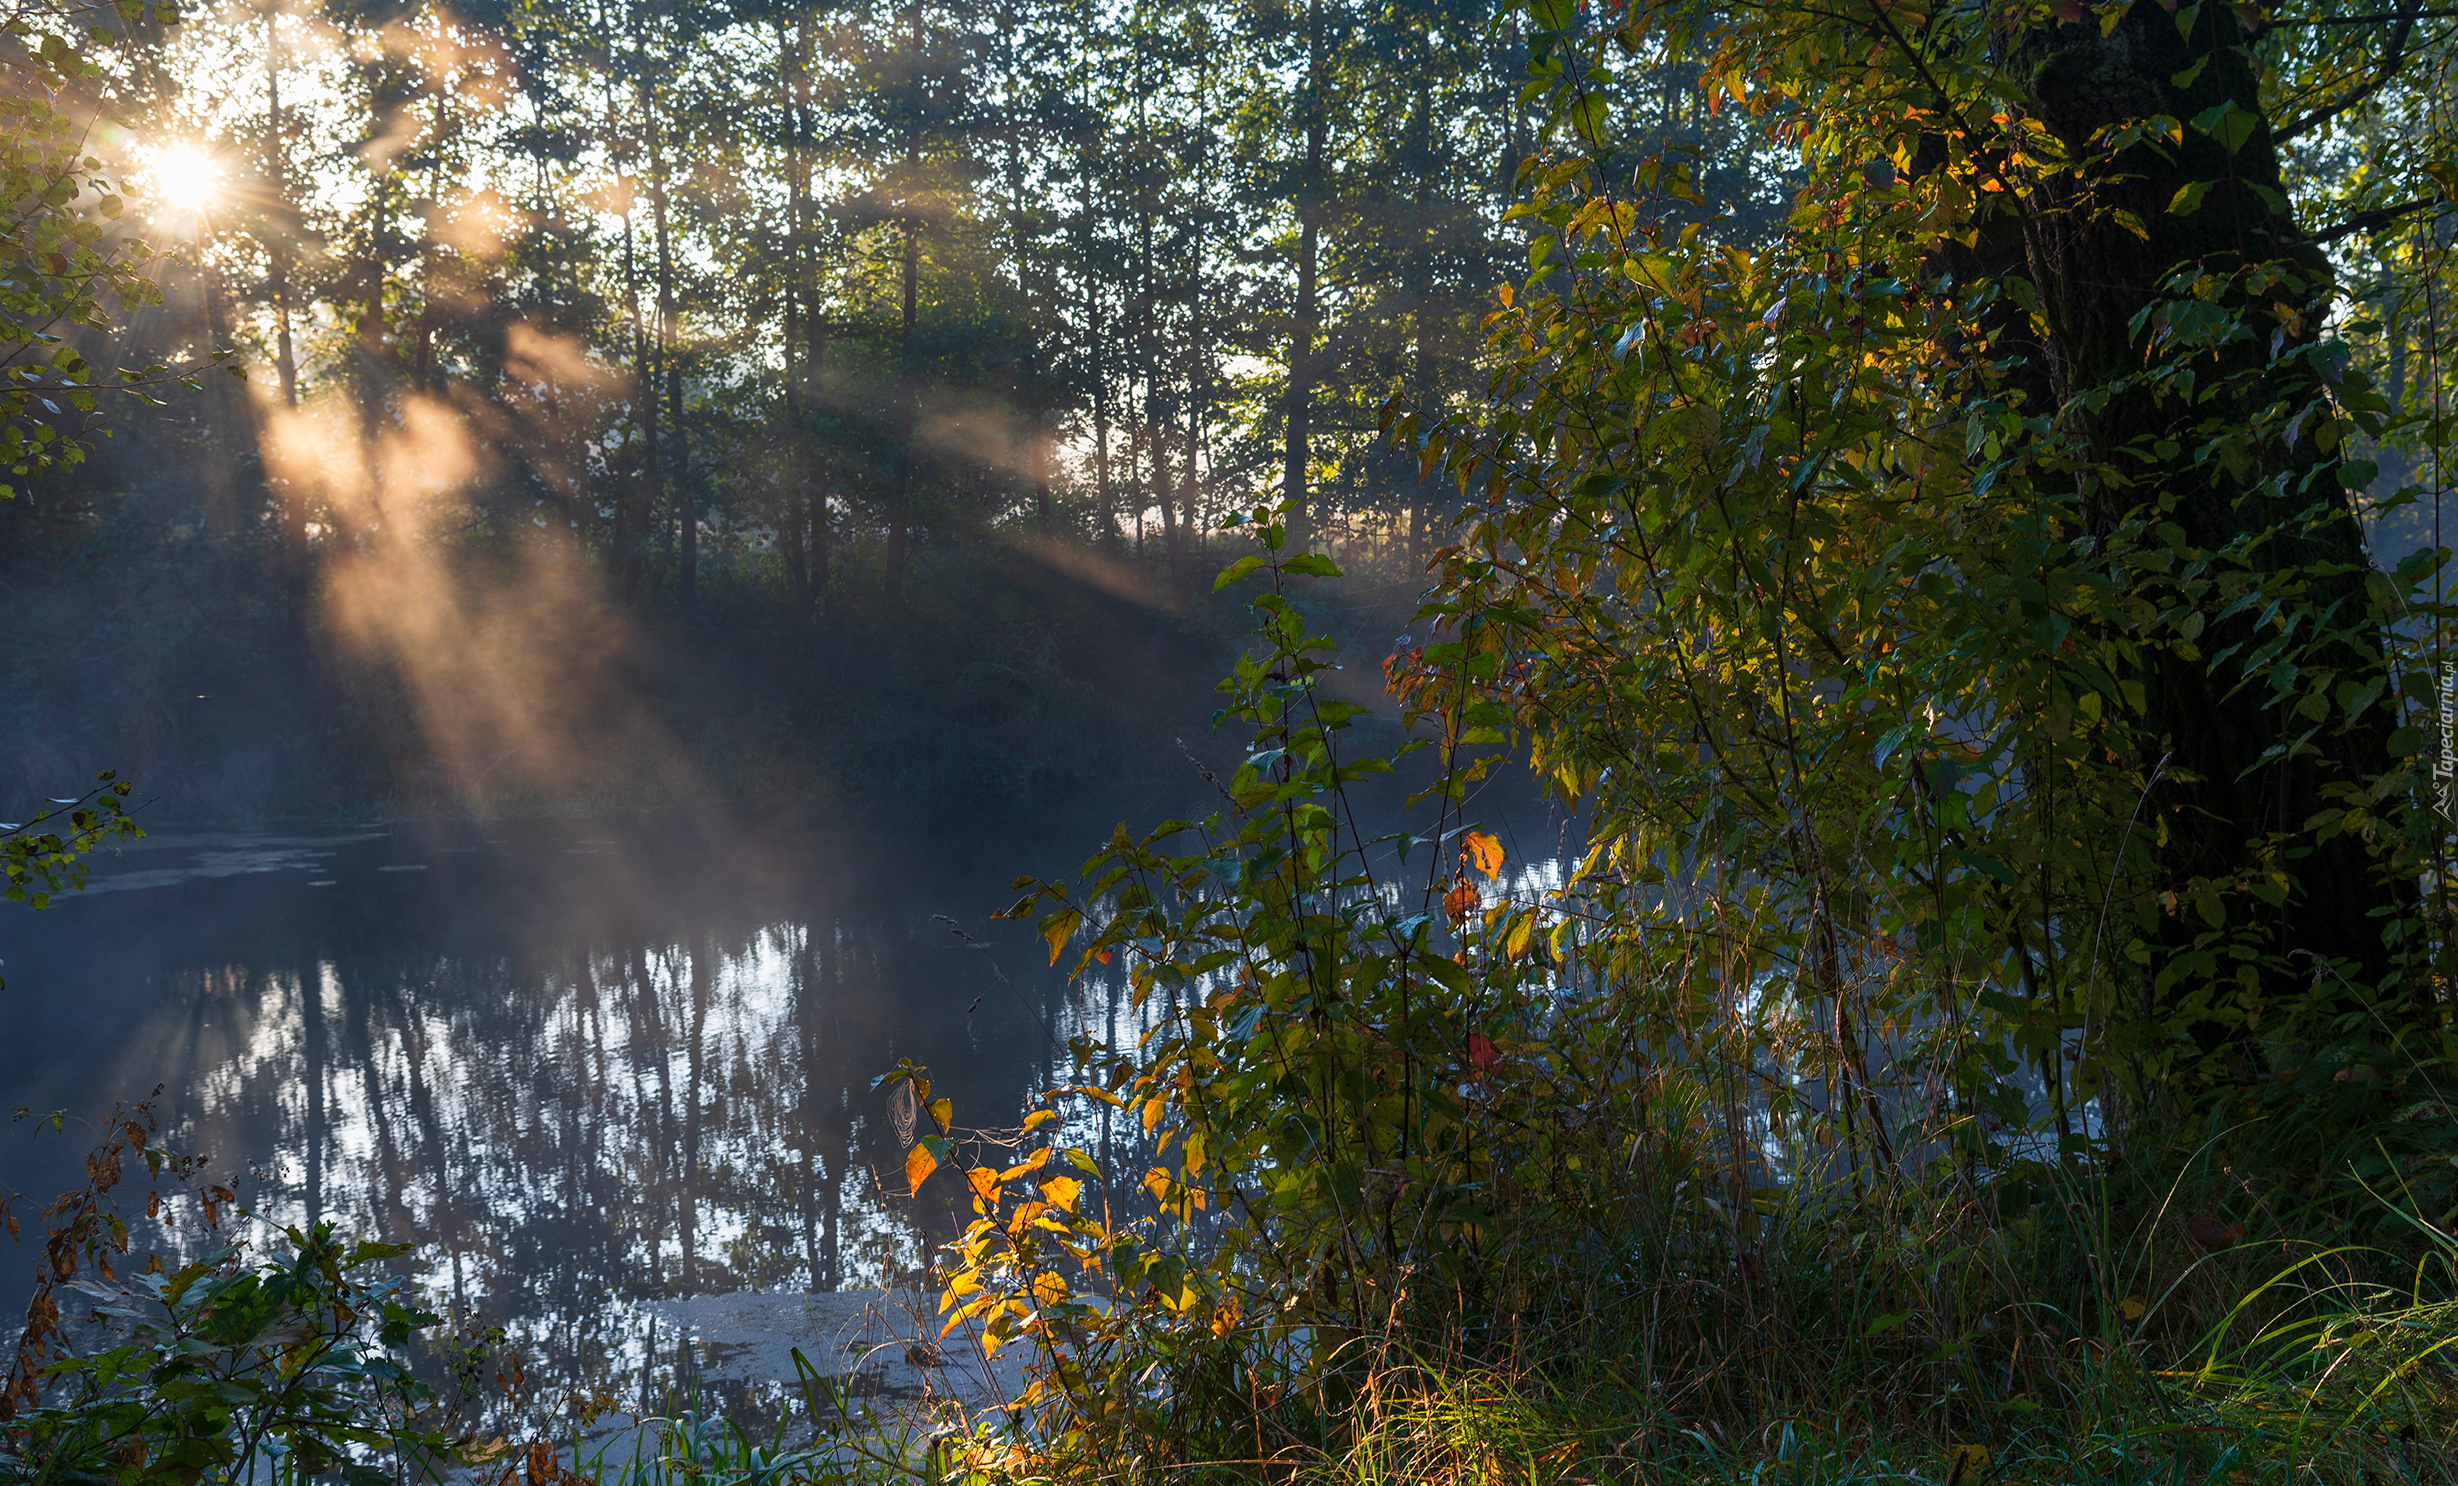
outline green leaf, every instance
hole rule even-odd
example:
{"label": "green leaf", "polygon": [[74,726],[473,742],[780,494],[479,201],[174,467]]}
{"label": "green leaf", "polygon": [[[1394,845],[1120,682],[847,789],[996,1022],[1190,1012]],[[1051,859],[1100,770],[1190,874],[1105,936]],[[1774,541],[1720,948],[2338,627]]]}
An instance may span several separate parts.
{"label": "green leaf", "polygon": [[2240,107],[2232,101],[2226,101],[2205,110],[2192,120],[2194,127],[2214,139],[2231,154],[2237,153],[2258,127],[2260,122],[2258,115]]}
{"label": "green leaf", "polygon": [[2018,885],[2014,871],[2009,865],[1994,857],[1981,853],[1958,849],[1955,854],[1963,863],[1983,873],[2008,886]]}
{"label": "green leaf", "polygon": [[2195,181],[2179,188],[2172,197],[2168,207],[2169,214],[2181,217],[2190,215],[2198,209],[2210,189],[2210,182]]}
{"label": "green leaf", "polygon": [[1344,575],[1328,555],[1316,553],[1303,553],[1289,559],[1282,565],[1285,571],[1297,574],[1327,578],[1337,578]]}
{"label": "green leaf", "polygon": [[1261,568],[1265,562],[1265,558],[1259,554],[1242,557],[1222,570],[1215,581],[1213,592],[1218,593]]}
{"label": "green leaf", "polygon": [[1591,144],[1602,145],[1604,138],[1604,126],[1607,115],[1607,103],[1601,92],[1591,90],[1581,93],[1564,112],[1566,120],[1582,139]]}

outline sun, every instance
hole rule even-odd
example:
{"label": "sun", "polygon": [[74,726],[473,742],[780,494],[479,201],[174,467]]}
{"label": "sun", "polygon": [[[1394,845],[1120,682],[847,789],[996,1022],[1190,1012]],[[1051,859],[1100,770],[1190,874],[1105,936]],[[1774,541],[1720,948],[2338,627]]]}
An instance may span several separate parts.
{"label": "sun", "polygon": [[153,153],[148,169],[154,196],[173,208],[183,212],[197,212],[210,205],[222,187],[222,168],[210,155],[192,145],[180,144],[159,149]]}

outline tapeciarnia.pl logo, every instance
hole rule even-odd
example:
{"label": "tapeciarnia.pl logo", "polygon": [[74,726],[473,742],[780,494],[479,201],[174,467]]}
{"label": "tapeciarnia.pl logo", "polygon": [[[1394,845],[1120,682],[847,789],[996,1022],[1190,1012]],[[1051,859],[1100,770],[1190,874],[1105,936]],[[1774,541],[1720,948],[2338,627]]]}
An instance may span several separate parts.
{"label": "tapeciarnia.pl logo", "polygon": [[2458,822],[2458,739],[2453,738],[2454,724],[2458,724],[2458,667],[2447,661],[2441,666],[2438,679],[2437,714],[2439,741],[2439,750],[2433,770],[2441,810],[2445,817]]}

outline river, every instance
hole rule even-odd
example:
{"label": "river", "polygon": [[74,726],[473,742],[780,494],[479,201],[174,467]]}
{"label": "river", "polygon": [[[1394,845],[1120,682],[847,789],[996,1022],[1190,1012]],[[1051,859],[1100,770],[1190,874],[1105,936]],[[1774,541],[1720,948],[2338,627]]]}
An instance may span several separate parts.
{"label": "river", "polygon": [[927,1065],[964,1125],[1013,1125],[1032,1094],[1065,1074],[1064,1040],[1080,1029],[1115,1037],[1120,1010],[1108,984],[1069,986],[1028,924],[992,920],[1019,872],[1068,876],[1118,822],[1135,829],[1206,808],[1208,787],[1148,786],[957,825],[821,825],[703,814],[213,832],[164,829],[100,863],[89,891],[0,917],[0,1072],[9,1106],[68,1113],[64,1131],[26,1119],[0,1145],[0,1185],[41,1198],[79,1183],[94,1119],[157,1088],[166,1137],[236,1189],[254,1224],[317,1220],[419,1246],[413,1272],[457,1330],[498,1326],[539,1389],[651,1386],[666,1363],[642,1310],[682,1296],[872,1288],[909,1276],[959,1222],[952,1195],[902,1196],[902,1140],[873,1080],[903,1057]]}
{"label": "river", "polygon": [[0,1183],[41,1198],[79,1182],[92,1119],[155,1090],[171,1145],[203,1156],[261,1222],[317,1220],[417,1245],[427,1293],[461,1325],[501,1325],[532,1368],[565,1383],[632,1374],[641,1364],[638,1301],[743,1290],[817,1291],[876,1286],[917,1268],[925,1232],[944,1238],[955,1218],[899,1195],[902,1145],[871,1080],[904,1057],[927,1065],[965,1123],[1006,1124],[1066,1066],[1059,1040],[1096,1010],[1051,967],[1029,925],[991,922],[1019,871],[1069,874],[1117,821],[1146,826],[1191,802],[1152,787],[962,827],[784,826],[697,815],[204,833],[164,829],[102,864],[89,891],[1,923],[0,1073],[9,1106],[69,1113],[63,1132],[20,1120],[0,1159]]}

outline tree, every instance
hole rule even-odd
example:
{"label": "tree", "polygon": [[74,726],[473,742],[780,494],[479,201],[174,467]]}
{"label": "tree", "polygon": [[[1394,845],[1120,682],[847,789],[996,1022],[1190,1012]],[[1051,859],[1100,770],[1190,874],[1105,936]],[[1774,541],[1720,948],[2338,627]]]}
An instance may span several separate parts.
{"label": "tree", "polygon": [[[0,251],[9,271],[0,291],[0,466],[19,479],[83,459],[79,431],[102,397],[117,391],[144,399],[174,376],[193,382],[203,363],[176,371],[163,365],[124,368],[105,378],[77,347],[111,332],[117,316],[160,301],[151,245],[116,226],[125,210],[118,171],[93,152],[96,126],[116,123],[126,101],[112,61],[142,54],[178,17],[168,3],[58,4],[21,0],[0,13],[0,73],[12,104],[0,136],[0,195],[11,207],[0,227]],[[0,498],[14,498],[16,486],[0,483]]]}
{"label": "tree", "polygon": [[[2412,889],[2432,830],[2414,803],[2417,732],[2400,715],[2429,694],[2394,615],[2437,612],[2411,586],[2435,558],[2383,575],[2368,563],[2354,501],[2372,475],[2351,441],[2392,432],[2385,403],[2326,330],[2339,296],[2324,245],[2365,223],[2306,224],[2280,147],[2414,66],[2401,17],[2376,18],[2376,66],[2348,70],[2302,46],[2303,31],[2218,8],[2032,6],[2010,35],[1992,12],[1940,5],[1728,13],[1644,2],[1593,21],[1544,0],[1531,6],[1536,73],[1550,84],[1550,139],[1521,169],[1533,269],[1493,322],[1493,387],[1484,408],[1435,429],[1396,404],[1393,424],[1483,500],[1464,511],[1434,611],[1450,632],[1402,671],[1423,705],[1464,683],[1474,700],[1439,712],[1456,736],[1528,739],[1543,777],[1597,812],[1589,885],[1634,921],[1656,881],[1719,900],[1742,880],[1757,907],[1729,947],[1735,963],[1782,971],[1823,1018],[1837,1080],[1883,1131],[1852,1006],[1969,1030],[1962,1097],[2003,1098],[1996,1038],[2038,1063],[2058,1102],[2102,1095],[2109,1115],[2285,1053],[2288,1034],[2420,1045],[2434,1018]],[[1704,35],[1705,100],[1801,150],[1802,183],[1778,240],[1756,243],[1715,219],[1684,160],[1634,126],[1625,84],[1681,62]]]}

